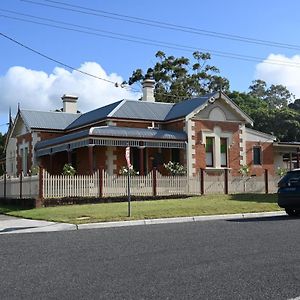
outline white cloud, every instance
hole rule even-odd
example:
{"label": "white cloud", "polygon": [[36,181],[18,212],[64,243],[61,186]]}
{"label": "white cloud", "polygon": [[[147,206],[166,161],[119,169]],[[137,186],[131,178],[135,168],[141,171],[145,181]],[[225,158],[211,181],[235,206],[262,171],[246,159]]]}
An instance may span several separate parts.
{"label": "white cloud", "polygon": [[[79,111],[85,112],[105,105],[121,99],[137,99],[140,95],[132,92],[128,89],[116,87],[111,83],[84,75],[76,71],[71,72],[61,67],[56,67],[51,74],[41,71],[32,70],[19,66],[14,66],[9,69],[5,75],[0,77],[0,119],[7,119],[8,109],[10,105],[15,112],[18,101],[23,109],[48,110],[54,110],[62,107],[61,95],[66,94],[79,95],[78,106]],[[98,64],[94,62],[84,62],[79,69],[80,70],[110,81],[121,83],[124,79],[115,73],[107,74],[103,68]]]}
{"label": "white cloud", "polygon": [[260,63],[256,66],[255,79],[261,79],[267,82],[267,84],[281,84],[287,87],[288,90],[294,94],[296,98],[300,98],[300,55],[296,55],[291,57],[290,58],[284,55],[280,54],[270,54],[267,59]]}

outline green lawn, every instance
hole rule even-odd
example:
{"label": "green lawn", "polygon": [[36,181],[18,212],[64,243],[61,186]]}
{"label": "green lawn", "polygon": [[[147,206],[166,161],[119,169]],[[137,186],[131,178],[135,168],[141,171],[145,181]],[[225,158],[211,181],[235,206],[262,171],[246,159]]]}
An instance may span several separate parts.
{"label": "green lawn", "polygon": [[72,223],[76,224],[106,221],[128,220],[158,218],[176,217],[181,216],[193,216],[238,213],[256,212],[273,211],[280,210],[277,204],[277,198],[276,194],[239,194],[235,195],[209,195],[172,200],[142,201],[137,201],[131,202],[131,210],[132,214],[131,218],[127,218],[127,202],[119,203],[110,203],[83,205],[78,205],[62,206],[24,210],[17,209],[13,207],[4,206],[0,207],[0,213],[4,213],[9,215],[33,219],[47,220],[51,221]]}

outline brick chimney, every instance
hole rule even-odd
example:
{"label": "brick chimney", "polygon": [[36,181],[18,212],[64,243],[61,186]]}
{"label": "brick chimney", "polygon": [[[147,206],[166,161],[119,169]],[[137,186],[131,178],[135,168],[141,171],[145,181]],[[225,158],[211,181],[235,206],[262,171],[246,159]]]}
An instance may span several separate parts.
{"label": "brick chimney", "polygon": [[64,94],[61,98],[63,101],[63,112],[69,113],[73,113],[76,114],[77,112],[77,102],[78,98],[77,96]]}
{"label": "brick chimney", "polygon": [[155,80],[148,78],[143,81],[143,94],[142,101],[155,102],[154,93],[154,88]]}

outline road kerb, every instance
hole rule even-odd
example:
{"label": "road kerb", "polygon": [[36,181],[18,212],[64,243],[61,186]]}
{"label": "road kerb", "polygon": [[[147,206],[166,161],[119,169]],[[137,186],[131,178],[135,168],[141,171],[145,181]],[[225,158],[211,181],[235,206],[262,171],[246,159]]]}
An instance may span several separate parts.
{"label": "road kerb", "polygon": [[202,221],[223,220],[241,219],[258,218],[277,216],[283,216],[287,214],[283,211],[279,211],[277,212],[248,213],[231,214],[217,215],[197,216],[187,217],[167,218],[153,219],[137,220],[125,221],[103,222],[98,223],[78,224],[78,230],[85,229],[103,228],[118,227],[148,225],[171,224],[177,223],[196,222]]}

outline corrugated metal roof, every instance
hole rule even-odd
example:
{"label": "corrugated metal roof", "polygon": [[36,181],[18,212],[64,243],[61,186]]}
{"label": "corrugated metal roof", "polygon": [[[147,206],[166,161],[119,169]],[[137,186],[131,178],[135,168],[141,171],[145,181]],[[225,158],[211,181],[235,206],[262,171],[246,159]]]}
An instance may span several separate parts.
{"label": "corrugated metal roof", "polygon": [[187,116],[187,115],[193,111],[198,107],[202,105],[210,98],[216,94],[217,93],[212,93],[196,98],[186,100],[179,103],[175,104],[165,118],[165,121],[179,118]]}
{"label": "corrugated metal roof", "polygon": [[66,134],[62,136],[54,138],[41,141],[37,142],[35,146],[35,150],[36,150],[48,147],[52,145],[58,144],[62,144],[67,142],[70,141],[86,137],[90,136],[89,135],[89,129],[88,129],[86,130],[85,130],[68,134]]}
{"label": "corrugated metal roof", "polygon": [[61,112],[47,112],[43,111],[23,110],[24,109],[20,110],[21,117],[22,117],[25,123],[29,128],[48,129],[59,130],[63,130],[70,124],[80,116],[80,114],[73,114]]}
{"label": "corrugated metal roof", "polygon": [[140,140],[148,139],[174,141],[187,141],[187,136],[185,132],[181,132],[164,130],[155,129],[137,128],[121,127],[113,126],[102,126],[100,127],[92,127],[91,129],[87,130],[80,131],[43,141],[38,142],[35,147],[36,151],[37,150],[45,148],[55,145],[66,143],[70,141],[82,138],[95,137],[110,137],[129,138],[142,139]]}
{"label": "corrugated metal roof", "polygon": [[91,128],[90,135],[102,136],[113,137],[132,138],[147,139],[155,139],[178,140],[182,140],[184,141],[188,138],[185,132],[172,131],[156,129],[136,128],[123,127],[111,126],[103,126],[99,127]]}
{"label": "corrugated metal roof", "polygon": [[107,117],[123,100],[121,100],[99,108],[83,114],[71,124],[66,128],[67,130],[77,128],[86,125],[91,124]]}
{"label": "corrugated metal roof", "polygon": [[109,117],[123,118],[134,119],[143,119],[157,121],[163,121],[174,105],[170,103],[150,102],[140,101],[129,100],[125,100],[113,114],[109,115]]}
{"label": "corrugated metal roof", "polygon": [[83,114],[65,129],[67,130],[76,128],[94,123],[103,119],[110,118],[132,119],[139,120],[162,121],[170,120],[186,116],[199,106],[200,106],[211,97],[217,93],[212,93],[202,97],[186,100],[176,104],[172,103],[152,102],[133,100],[122,100]]}

